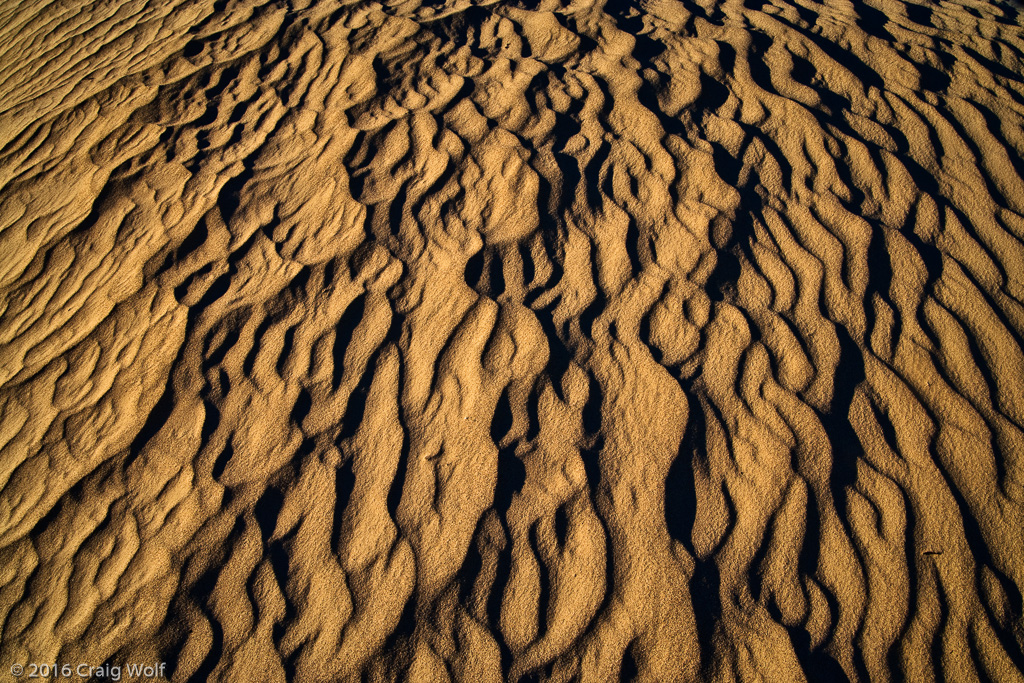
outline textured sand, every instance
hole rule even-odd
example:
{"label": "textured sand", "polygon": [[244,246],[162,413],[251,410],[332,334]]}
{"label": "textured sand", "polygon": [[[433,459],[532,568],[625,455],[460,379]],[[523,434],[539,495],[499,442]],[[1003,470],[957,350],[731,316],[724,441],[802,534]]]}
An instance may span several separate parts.
{"label": "textured sand", "polygon": [[0,680],[16,665],[166,662],[169,681],[1024,681],[1024,7],[977,0],[745,0],[350,2],[342,0],[9,0],[0,12]]}

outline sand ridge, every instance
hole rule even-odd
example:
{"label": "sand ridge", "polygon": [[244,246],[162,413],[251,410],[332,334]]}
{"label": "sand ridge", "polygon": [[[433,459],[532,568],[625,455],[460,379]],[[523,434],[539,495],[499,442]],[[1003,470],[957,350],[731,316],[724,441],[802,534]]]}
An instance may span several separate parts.
{"label": "sand ridge", "polygon": [[14,664],[168,662],[168,681],[473,681],[1024,680],[1024,128],[1024,10],[1010,2],[878,0],[564,0],[389,2],[293,0],[32,1],[0,7],[0,337],[0,677]]}

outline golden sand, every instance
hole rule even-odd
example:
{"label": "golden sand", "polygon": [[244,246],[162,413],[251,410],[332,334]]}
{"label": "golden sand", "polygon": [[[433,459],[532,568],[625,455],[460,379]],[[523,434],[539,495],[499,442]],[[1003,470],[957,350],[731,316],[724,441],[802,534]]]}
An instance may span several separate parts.
{"label": "golden sand", "polygon": [[159,680],[247,682],[410,681],[1024,681],[1024,7],[984,0],[574,0],[357,2],[332,0],[8,0],[0,13],[0,681],[21,667],[88,664],[87,678],[110,681],[112,668],[165,662]]}

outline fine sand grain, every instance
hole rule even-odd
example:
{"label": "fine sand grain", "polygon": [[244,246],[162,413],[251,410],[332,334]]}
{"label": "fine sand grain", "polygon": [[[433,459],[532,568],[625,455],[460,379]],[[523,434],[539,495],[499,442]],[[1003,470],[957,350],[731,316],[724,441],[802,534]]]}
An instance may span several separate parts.
{"label": "fine sand grain", "polygon": [[166,663],[165,679],[177,682],[498,681],[1024,681],[1024,6],[999,0],[521,0],[517,1],[183,0],[9,0],[0,4],[0,681],[19,666]]}

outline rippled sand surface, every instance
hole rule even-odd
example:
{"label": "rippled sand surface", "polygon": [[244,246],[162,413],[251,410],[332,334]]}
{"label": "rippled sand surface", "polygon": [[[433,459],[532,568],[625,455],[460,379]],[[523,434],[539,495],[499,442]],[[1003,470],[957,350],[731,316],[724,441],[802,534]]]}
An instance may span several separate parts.
{"label": "rippled sand surface", "polygon": [[0,675],[33,663],[120,665],[165,661],[168,681],[1024,681],[1024,6],[1007,2],[863,0],[576,0],[351,2],[343,0],[25,0],[0,6]]}

